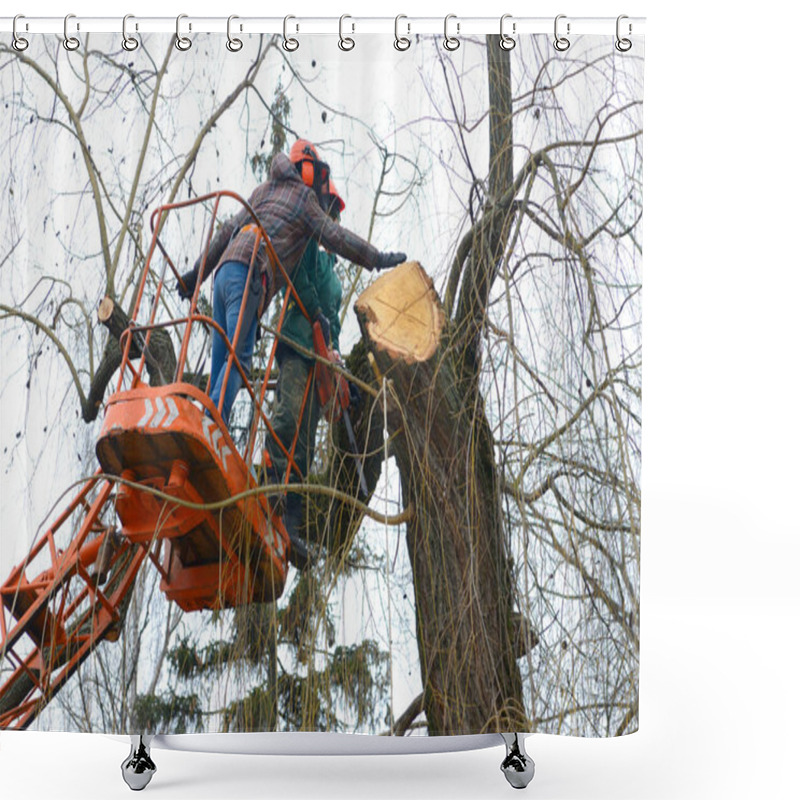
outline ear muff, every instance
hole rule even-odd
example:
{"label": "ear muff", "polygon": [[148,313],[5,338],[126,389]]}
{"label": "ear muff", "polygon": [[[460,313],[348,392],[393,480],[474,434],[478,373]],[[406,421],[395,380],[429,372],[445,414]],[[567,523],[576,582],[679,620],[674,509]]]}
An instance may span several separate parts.
{"label": "ear muff", "polygon": [[323,195],[330,193],[330,169],[327,163],[320,161],[316,158],[309,157],[298,161],[295,165],[304,184],[313,189],[320,199]]}
{"label": "ear muff", "polygon": [[315,179],[315,173],[314,162],[310,160],[305,160],[301,162],[300,175],[303,183],[312,188],[314,187]]}
{"label": "ear muff", "polygon": [[329,207],[334,205],[336,214],[338,217],[345,208],[345,204],[332,178],[329,178],[329,188],[328,195],[326,199],[326,203]]}

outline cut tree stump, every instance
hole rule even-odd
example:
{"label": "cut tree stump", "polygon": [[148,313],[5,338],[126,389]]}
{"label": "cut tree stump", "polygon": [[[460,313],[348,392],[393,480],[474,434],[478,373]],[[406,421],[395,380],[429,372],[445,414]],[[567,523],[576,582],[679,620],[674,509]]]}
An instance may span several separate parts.
{"label": "cut tree stump", "polygon": [[[444,315],[431,280],[417,262],[407,262],[383,274],[364,291],[356,302],[356,312],[369,333],[362,338],[345,358],[346,370],[364,382],[376,381],[380,390],[381,377],[374,374],[378,364],[371,351],[378,342],[383,351],[403,364],[418,364],[430,358],[437,350],[444,323]],[[383,396],[374,399],[365,394],[360,407],[350,411],[368,490],[367,498],[360,495],[358,473],[343,421],[333,424],[331,432],[334,445],[326,473],[310,479],[368,503],[380,478],[383,462]],[[301,531],[304,537],[324,544],[330,558],[337,559],[347,553],[363,519],[363,514],[350,503],[331,500],[323,495],[310,495],[308,504],[310,514]]]}
{"label": "cut tree stump", "polygon": [[[151,331],[149,343],[144,354],[151,386],[166,385],[174,380],[177,364],[174,346],[168,331],[162,328],[156,328]],[[123,332],[129,328],[130,320],[128,316],[115,300],[107,296],[100,303],[98,309],[98,320],[108,329],[111,336],[119,342]],[[141,358],[144,350],[145,337],[141,332],[132,336],[129,354],[132,359]]]}
{"label": "cut tree stump", "polygon": [[[108,329],[109,335],[106,341],[103,353],[91,382],[85,401],[82,406],[82,419],[88,423],[94,421],[99,413],[107,387],[122,362],[122,352],[119,341],[122,334],[130,325],[129,317],[113,298],[105,296],[99,304],[97,313],[98,321]],[[168,331],[164,329],[153,329],[146,354],[146,363],[150,385],[155,386],[164,385],[174,380],[177,364],[174,346]],[[141,358],[145,339],[141,332],[132,336],[129,354],[131,359]]]}

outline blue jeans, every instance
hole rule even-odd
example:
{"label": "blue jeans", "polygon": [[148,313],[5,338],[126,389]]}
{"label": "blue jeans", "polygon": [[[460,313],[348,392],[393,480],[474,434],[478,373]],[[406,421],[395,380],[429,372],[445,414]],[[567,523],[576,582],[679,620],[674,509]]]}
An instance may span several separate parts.
{"label": "blue jeans", "polygon": [[[238,261],[226,261],[219,267],[215,277],[213,299],[213,319],[226,332],[228,340],[233,343],[248,274],[248,266]],[[212,335],[210,398],[216,407],[219,402],[228,361],[229,351],[221,335],[215,329]],[[247,329],[242,329],[236,353],[244,371],[248,374],[254,348],[259,315],[255,314]],[[227,424],[231,408],[242,383],[242,378],[235,364],[232,363],[221,412],[222,420]]]}

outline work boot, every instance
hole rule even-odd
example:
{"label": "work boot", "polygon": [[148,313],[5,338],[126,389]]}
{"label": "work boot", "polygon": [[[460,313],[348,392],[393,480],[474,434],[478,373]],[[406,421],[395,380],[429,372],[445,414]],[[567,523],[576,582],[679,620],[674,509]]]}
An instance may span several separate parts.
{"label": "work boot", "polygon": [[289,556],[289,561],[300,571],[304,570],[310,562],[310,555],[308,545],[300,534],[303,517],[303,507],[302,498],[296,494],[289,494],[286,499],[286,510],[283,516],[283,522],[291,544]]}

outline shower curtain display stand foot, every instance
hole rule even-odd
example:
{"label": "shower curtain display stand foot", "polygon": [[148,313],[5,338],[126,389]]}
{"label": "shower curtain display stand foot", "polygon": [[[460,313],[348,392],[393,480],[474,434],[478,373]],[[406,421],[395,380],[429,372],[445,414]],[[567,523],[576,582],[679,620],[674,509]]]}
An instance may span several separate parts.
{"label": "shower curtain display stand foot", "polygon": [[150,744],[154,735],[146,734],[131,735],[131,749],[129,755],[121,765],[122,775],[125,782],[133,791],[140,791],[147,786],[155,773],[157,768],[150,755]]}
{"label": "shower curtain display stand foot", "polygon": [[535,765],[532,759],[525,751],[523,737],[516,733],[501,734],[506,746],[506,756],[501,765],[501,769],[510,785],[515,788],[522,789],[526,787],[534,777]]}
{"label": "shower curtain display stand foot", "polygon": [[207,734],[199,737],[191,734],[164,735],[130,734],[130,753],[121,765],[123,779],[133,791],[144,790],[157,770],[151,755],[151,747],[196,752],[221,752],[260,755],[321,755],[366,754],[381,755],[463,751],[495,746],[499,735],[506,746],[506,755],[500,767],[510,785],[517,789],[525,789],[534,777],[535,767],[533,760],[525,751],[524,742],[525,734],[513,733],[472,735],[430,738],[418,737],[371,737],[367,748],[354,745],[350,735],[313,732],[285,733]]}

